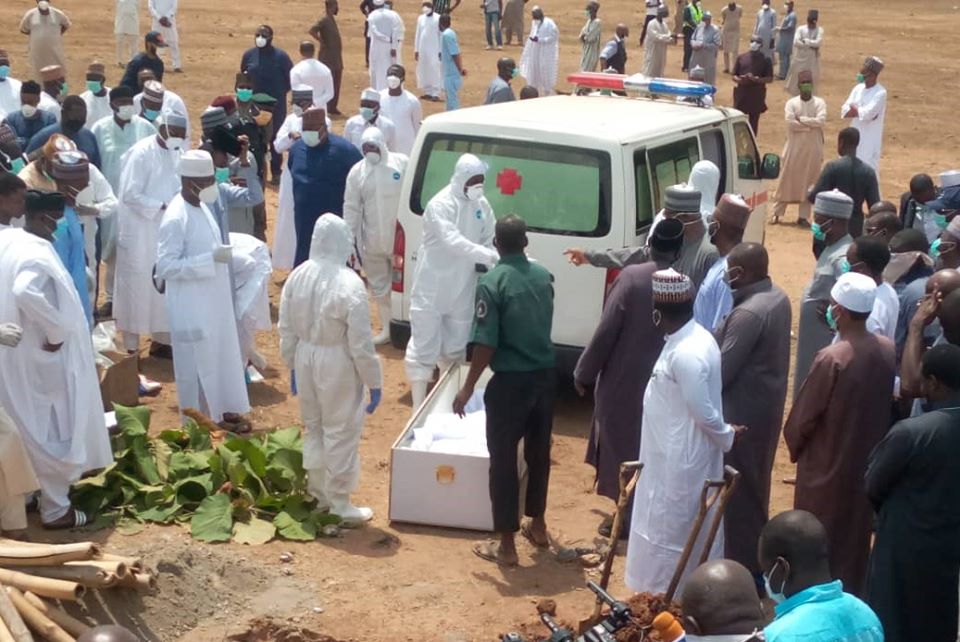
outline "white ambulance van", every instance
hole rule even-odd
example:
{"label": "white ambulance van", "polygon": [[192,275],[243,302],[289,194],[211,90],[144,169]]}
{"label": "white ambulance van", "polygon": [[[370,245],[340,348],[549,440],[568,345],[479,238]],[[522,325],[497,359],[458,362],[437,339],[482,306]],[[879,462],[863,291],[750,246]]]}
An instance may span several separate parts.
{"label": "white ambulance van", "polygon": [[552,330],[560,372],[570,373],[598,324],[606,292],[619,271],[572,265],[562,253],[572,247],[594,250],[642,245],[668,186],[686,181],[693,164],[704,158],[718,165],[722,176],[716,200],[724,193],[741,194],[754,208],[744,240],[763,242],[768,196],[763,181],[779,175],[779,157],[773,153],[761,157],[745,115],[734,109],[675,102],[675,98],[592,96],[555,96],[458,110],[431,116],[424,121],[414,146],[402,189],[394,249],[391,342],[402,349],[410,336],[409,312],[412,281],[422,236],[422,215],[427,202],[449,182],[455,162],[464,153],[473,153],[489,165],[484,193],[498,217],[517,213],[528,224],[528,254],[555,275],[555,310]]}

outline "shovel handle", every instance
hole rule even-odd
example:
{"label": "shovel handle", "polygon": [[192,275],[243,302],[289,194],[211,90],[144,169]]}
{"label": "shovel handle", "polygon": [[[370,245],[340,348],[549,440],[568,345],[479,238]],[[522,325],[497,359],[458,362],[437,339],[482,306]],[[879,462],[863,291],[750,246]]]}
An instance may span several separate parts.
{"label": "shovel handle", "polygon": [[708,533],[701,554],[699,564],[706,563],[711,548],[718,532],[724,514],[727,506],[740,478],[740,472],[728,465],[724,467],[724,479],[715,496],[715,503],[719,498],[719,504],[713,515]]}

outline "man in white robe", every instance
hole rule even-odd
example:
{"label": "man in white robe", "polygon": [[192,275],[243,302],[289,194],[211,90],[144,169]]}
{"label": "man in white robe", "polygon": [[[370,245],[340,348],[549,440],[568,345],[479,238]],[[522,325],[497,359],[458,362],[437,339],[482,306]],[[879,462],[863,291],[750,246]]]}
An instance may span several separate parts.
{"label": "man in white robe", "polygon": [[391,315],[391,280],[394,237],[402,183],[409,157],[401,153],[391,152],[385,142],[382,133],[376,128],[370,128],[363,133],[360,147],[365,159],[353,166],[347,177],[344,199],[344,218],[354,236],[359,254],[358,258],[366,275],[372,295],[377,301],[381,331],[374,339],[375,344],[385,344],[390,340],[389,327]]}
{"label": "man in white robe", "polygon": [[23,328],[22,339],[16,349],[0,350],[0,404],[9,414],[20,431],[41,487],[40,509],[41,521],[47,528],[71,528],[87,524],[88,516],[71,508],[69,489],[85,472],[109,465],[113,458],[104,419],[102,403],[87,322],[73,282],[50,243],[62,210],[49,211],[44,205],[47,194],[28,191],[25,230],[5,230],[0,237],[0,323],[14,323]]}
{"label": "man in white robe", "polygon": [[887,98],[887,91],[878,81],[878,76],[885,64],[877,57],[871,56],[866,59],[858,76],[858,82],[841,108],[841,118],[852,118],[850,125],[860,131],[860,141],[857,151],[857,157],[873,168],[879,180],[879,165],[882,147],[884,122]]}
{"label": "man in white robe", "polygon": [[116,0],[115,10],[114,29],[117,63],[119,67],[124,68],[131,59],[139,53],[140,38],[139,19],[140,0]]}
{"label": "man in white robe", "polygon": [[163,296],[157,291],[152,277],[157,257],[158,231],[163,214],[181,188],[177,168],[186,133],[186,118],[183,114],[169,113],[163,116],[158,135],[137,142],[122,158],[119,201],[120,207],[117,227],[116,271],[114,313],[117,327],[123,334],[124,348],[129,351],[138,351],[140,334],[152,332],[155,344],[170,344],[169,327]]}
{"label": "man in white robe", "polygon": [[423,0],[421,7],[421,14],[418,18],[415,36],[414,50],[415,54],[417,82],[418,88],[424,93],[420,97],[437,103],[440,99],[440,94],[443,83],[442,70],[440,59],[440,42],[439,15],[433,10],[433,4],[431,0]]}
{"label": "man in white robe", "polygon": [[378,91],[386,87],[386,72],[388,67],[398,61],[398,53],[402,24],[398,24],[393,11],[384,7],[384,0],[372,0],[375,8],[367,17],[368,33],[370,40],[369,67],[370,86]]}
{"label": "man in white robe", "polygon": [[649,77],[663,77],[666,62],[668,45],[674,41],[674,36],[665,20],[668,14],[668,8],[663,6],[658,9],[658,14],[656,19],[648,23],[644,45],[644,52],[643,73]]}
{"label": "man in white robe", "polygon": [[387,79],[388,88],[381,91],[380,108],[382,116],[388,118],[395,126],[392,149],[409,157],[423,118],[421,105],[416,96],[404,88],[405,70],[402,65],[396,64],[388,68]]}
{"label": "man in white robe", "polygon": [[537,5],[531,12],[532,20],[531,30],[521,56],[520,65],[520,75],[527,79],[527,84],[537,89],[540,96],[553,95],[557,80],[559,48],[559,33],[556,23],[550,18],[545,17],[543,10]]}
{"label": "man in white robe", "polygon": [[[156,80],[152,70],[146,69],[138,73],[138,79],[142,91],[133,97],[133,104],[137,113],[157,127],[159,127],[157,120],[160,114],[168,112],[176,112],[182,114],[189,114],[183,98]],[[190,123],[188,119],[186,138],[188,142],[192,140]]]}
{"label": "man in white robe", "polygon": [[112,114],[109,95],[110,88],[106,84],[105,65],[99,62],[94,62],[89,64],[87,69],[85,90],[80,95],[86,106],[87,112],[86,116],[85,127],[89,129],[99,120]]}
{"label": "man in white robe", "polygon": [[824,139],[823,130],[826,121],[827,109],[825,101],[813,93],[815,88],[812,71],[806,70],[798,73],[800,95],[788,100],[785,106],[785,115],[787,139],[782,155],[782,172],[774,198],[773,222],[778,223],[785,213],[788,204],[799,203],[798,225],[809,224],[811,204],[808,199],[808,192],[819,176],[823,158]]}
{"label": "man in white robe", "polygon": [[148,6],[152,19],[152,25],[151,30],[160,32],[170,54],[174,72],[178,73],[182,71],[176,15],[178,8],[178,0],[148,0]]}
{"label": "man in white robe", "polygon": [[[97,141],[101,162],[101,172],[115,194],[120,195],[120,181],[123,157],[134,144],[143,139],[156,135],[156,129],[151,123],[137,115],[133,103],[133,92],[128,87],[121,85],[110,90],[110,103],[113,114],[98,121],[90,129]],[[98,220],[101,239],[100,259],[107,268],[104,282],[105,302],[97,311],[97,317],[108,318],[112,317],[116,260],[116,238],[118,215]]]}
{"label": "man in white robe", "polygon": [[198,409],[229,430],[248,433],[251,425],[239,415],[250,411],[236,321],[234,314],[223,314],[223,310],[234,310],[229,266],[232,258],[231,246],[222,243],[221,231],[208,206],[219,198],[212,157],[207,151],[193,150],[184,153],[179,160],[181,189],[164,211],[158,234],[156,275],[166,283],[165,302],[170,325],[174,357],[174,369],[181,412],[188,408]]}
{"label": "man in white robe", "polygon": [[799,27],[794,37],[793,50],[785,87],[787,92],[794,96],[800,93],[800,83],[799,76],[801,72],[807,71],[811,73],[813,85],[818,86],[820,77],[820,50],[823,39],[823,29],[818,26],[818,10],[809,10],[806,25]]}
{"label": "man in white robe", "polygon": [[301,60],[290,69],[290,85],[291,89],[304,86],[310,87],[313,92],[313,105],[325,105],[334,97],[334,85],[333,74],[328,66],[316,59],[314,42],[309,41],[301,41],[299,48]]}
{"label": "man in white robe", "polygon": [[10,76],[11,68],[11,62],[10,57],[7,51],[0,47],[0,123],[8,114],[12,114],[20,110],[22,103],[20,95],[22,82]]}
{"label": "man in white robe", "polygon": [[777,15],[775,10],[770,7],[769,0],[763,0],[763,4],[757,14],[754,30],[752,35],[760,38],[761,42],[760,52],[772,62],[774,54],[775,29],[777,25]]}
{"label": "man in white robe", "polygon": [[390,118],[381,113],[381,93],[373,87],[362,90],[359,108],[359,113],[352,116],[345,122],[343,137],[359,149],[363,132],[367,129],[375,127],[380,129],[388,146],[393,147],[395,143],[395,125]]}
{"label": "man in white robe", "polygon": [[[666,335],[662,351],[653,369],[644,397],[639,458],[644,470],[636,487],[627,553],[625,583],[633,591],[659,593],[667,589],[698,512],[704,481],[723,479],[723,454],[730,450],[736,433],[743,429],[724,423],[722,405],[722,379],[720,351],[712,335],[693,320],[694,286],[689,278],[671,269],[654,272],[652,283],[655,322]],[[709,559],[722,558],[724,547],[722,527],[709,552]],[[709,528],[704,527],[693,548],[692,559],[699,560]],[[682,579],[696,567],[694,562],[685,569]]]}
{"label": "man in white robe", "polygon": [[702,21],[697,27],[691,40],[691,45],[693,49],[693,54],[690,65],[703,67],[704,72],[704,82],[716,86],[717,62],[718,55],[721,45],[721,33],[719,28],[712,24],[712,13],[706,10],[702,17]]}

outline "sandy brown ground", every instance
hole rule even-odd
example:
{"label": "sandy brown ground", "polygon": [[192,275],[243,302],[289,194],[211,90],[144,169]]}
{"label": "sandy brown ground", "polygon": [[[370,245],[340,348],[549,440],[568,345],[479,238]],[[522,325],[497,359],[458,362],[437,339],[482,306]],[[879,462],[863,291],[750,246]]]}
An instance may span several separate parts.
{"label": "sandy brown ground", "polygon": [[[192,633],[174,639],[170,627],[153,626],[155,639],[221,640],[227,630],[264,611],[298,618],[323,633],[362,640],[487,640],[532,616],[534,602],[543,596],[556,599],[564,616],[573,620],[590,610],[591,598],[583,587],[588,574],[576,565],[563,565],[522,546],[522,568],[505,572],[476,558],[468,551],[476,533],[394,524],[386,521],[390,447],[410,413],[401,352],[388,347],[381,350],[385,371],[384,403],[368,422],[362,444],[363,476],[356,500],[374,507],[377,514],[370,527],[342,538],[303,545],[278,542],[253,550],[237,546],[217,546],[218,553],[277,572],[279,552],[295,551],[294,573],[309,588],[281,591],[278,598],[210,618],[205,610],[195,614],[204,624]],[[825,34],[822,83],[817,92],[828,102],[827,157],[832,157],[836,133],[844,124],[838,113],[865,55],[880,55],[888,65],[881,78],[889,93],[881,182],[882,194],[895,201],[914,172],[934,174],[956,163],[958,132],[950,98],[941,85],[958,76],[960,62],[950,54],[958,11],[953,0],[911,4],[892,0],[798,3],[801,18],[810,7],[819,8]],[[215,95],[232,91],[233,75],[258,23],[269,22],[277,33],[276,43],[296,58],[297,43],[322,10],[321,2],[267,0],[254,3],[182,0],[179,17],[185,74],[167,76],[169,85],[185,98],[195,122],[203,108]],[[597,522],[612,506],[592,494],[592,469],[581,463],[590,411],[589,403],[569,398],[558,404],[549,516],[555,535],[567,542],[593,542]],[[82,88],[84,66],[94,58],[115,64],[110,0],[64,0],[60,5],[75,23],[66,37],[70,87]],[[253,419],[261,430],[298,423],[298,410],[278,356],[275,333],[263,335],[258,343],[273,365],[265,383],[252,387]],[[453,16],[469,74],[460,99],[465,106],[480,103],[499,53],[483,51],[482,18],[475,0],[466,0]],[[812,268],[809,233],[789,225],[767,228],[774,279],[796,303]],[[349,115],[367,81],[362,61],[361,17],[355,3],[344,3],[339,21],[345,41],[347,65],[341,107]],[[561,74],[575,71],[581,54],[576,38],[584,18],[581,0],[560,0],[544,5],[561,29]],[[34,4],[28,0],[0,2],[0,46],[12,51],[14,76],[26,76],[25,39],[16,30],[22,12]],[[628,22],[632,31],[628,72],[639,69],[643,55],[636,45],[642,13],[642,3],[605,3],[601,10],[606,39],[617,22]],[[761,119],[760,150],[780,153],[784,140],[782,83],[774,83],[769,91],[770,112]],[[176,422],[176,400],[170,363],[145,360],[148,374],[168,384],[160,397],[147,403],[155,410],[155,427]],[[152,527],[136,537],[102,533],[122,548],[161,551],[178,532]],[[790,508],[793,490],[780,481],[793,473],[785,451],[780,451],[774,473],[773,511]],[[403,52],[412,86],[412,41],[419,5],[412,0],[397,0],[409,34]],[[166,577],[168,591],[182,594],[177,582],[191,583],[189,566]],[[720,76],[718,103],[732,103],[729,76]],[[668,75],[679,75],[680,46],[669,51]],[[611,585],[614,592],[624,593],[619,561]],[[238,590],[236,577],[217,588],[226,596]],[[723,1],[705,0],[706,7],[719,14]],[[108,85],[118,80],[120,70],[110,66]],[[191,610],[195,588],[179,608]],[[283,275],[276,274],[272,293],[276,298]],[[519,59],[519,47],[508,47],[506,53]],[[271,218],[277,195],[270,191]],[[321,615],[310,610],[314,604],[324,607]],[[425,113],[439,108],[426,103]]]}

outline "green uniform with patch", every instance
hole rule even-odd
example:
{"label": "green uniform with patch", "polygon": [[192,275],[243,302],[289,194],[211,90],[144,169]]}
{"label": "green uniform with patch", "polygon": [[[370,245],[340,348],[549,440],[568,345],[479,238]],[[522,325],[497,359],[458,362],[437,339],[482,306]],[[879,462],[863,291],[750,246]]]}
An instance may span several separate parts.
{"label": "green uniform with patch", "polygon": [[503,255],[497,266],[479,279],[472,342],[495,349],[490,365],[494,373],[484,393],[487,445],[490,458],[490,492],[493,512],[494,530],[498,532],[516,532],[520,528],[519,513],[518,444],[523,439],[528,476],[524,510],[528,517],[541,517],[545,514],[550,467],[550,452],[555,390],[555,353],[551,338],[554,293],[551,273],[522,254]]}

